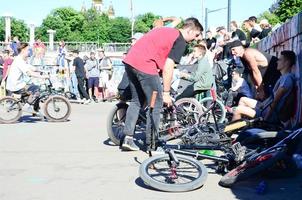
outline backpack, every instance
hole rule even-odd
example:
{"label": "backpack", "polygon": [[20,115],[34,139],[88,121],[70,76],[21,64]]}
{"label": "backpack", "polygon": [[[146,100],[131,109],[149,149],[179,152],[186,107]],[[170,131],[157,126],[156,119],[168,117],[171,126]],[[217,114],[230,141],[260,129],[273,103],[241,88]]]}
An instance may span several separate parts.
{"label": "backpack", "polygon": [[223,61],[216,61],[218,62],[214,62],[213,69],[213,73],[215,77],[215,80],[220,82],[227,73],[226,70],[227,66],[226,65]]}
{"label": "backpack", "polygon": [[118,94],[121,100],[126,101],[132,100],[131,99],[131,92],[130,88],[129,81],[128,77],[126,73],[124,73],[120,83],[119,84],[117,88],[118,90]]}

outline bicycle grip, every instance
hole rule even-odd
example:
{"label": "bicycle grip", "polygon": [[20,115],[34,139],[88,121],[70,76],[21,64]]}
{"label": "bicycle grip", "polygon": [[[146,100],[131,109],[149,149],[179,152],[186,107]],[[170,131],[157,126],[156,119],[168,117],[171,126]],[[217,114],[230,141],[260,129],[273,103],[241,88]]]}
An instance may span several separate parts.
{"label": "bicycle grip", "polygon": [[158,92],[157,91],[153,91],[152,93],[150,105],[150,108],[154,108],[157,95]]}

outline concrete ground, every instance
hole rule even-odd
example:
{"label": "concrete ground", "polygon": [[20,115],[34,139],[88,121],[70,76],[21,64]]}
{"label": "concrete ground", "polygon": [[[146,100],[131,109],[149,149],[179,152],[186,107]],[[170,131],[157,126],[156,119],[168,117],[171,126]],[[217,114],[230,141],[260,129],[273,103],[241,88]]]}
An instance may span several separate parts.
{"label": "concrete ground", "polygon": [[267,180],[267,192],[263,195],[256,194],[255,188],[263,178],[255,177],[248,181],[243,182],[230,189],[222,188],[217,184],[221,177],[209,169],[209,176],[204,186],[192,192],[178,193],[172,193],[157,191],[145,185],[138,175],[139,164],[149,156],[143,152],[121,152],[118,147],[112,146],[107,136],[106,127],[106,118],[114,103],[93,103],[89,105],[72,104],[72,113],[68,122],[62,123],[50,123],[41,121],[28,117],[24,117],[22,122],[10,125],[0,124],[0,200],[104,200],[125,199],[138,200],[142,199],[149,200],[165,200],[169,199],[180,200],[186,199],[195,200],[205,199],[209,200],[226,199],[300,199],[302,194],[302,176],[300,172],[295,178]]}

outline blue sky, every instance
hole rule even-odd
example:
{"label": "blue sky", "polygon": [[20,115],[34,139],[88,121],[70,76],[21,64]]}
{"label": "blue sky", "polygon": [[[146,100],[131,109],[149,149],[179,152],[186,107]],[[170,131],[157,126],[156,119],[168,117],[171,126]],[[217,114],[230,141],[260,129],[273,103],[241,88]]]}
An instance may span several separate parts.
{"label": "blue sky", "polygon": [[[27,23],[34,23],[39,26],[42,22],[42,21],[51,11],[53,9],[60,7],[72,7],[79,11],[84,2],[87,8],[91,6],[91,0],[8,0],[10,1],[0,0],[7,2],[0,5],[0,15],[3,15],[8,12],[18,19],[22,19]],[[142,14],[148,12],[164,16],[175,16],[184,18],[193,16],[201,19],[201,10],[202,0],[132,0],[134,5],[134,11],[135,15]],[[258,15],[269,8],[275,0],[232,0],[232,20],[236,20],[240,22],[252,15]],[[115,10],[116,16],[121,16],[130,17],[130,0],[103,0],[105,7],[109,7],[111,1]],[[210,13],[208,17],[208,24],[214,27],[222,25],[226,26],[227,20],[227,10],[225,9],[217,12]],[[227,7],[228,0],[205,0],[205,6],[211,10]]]}

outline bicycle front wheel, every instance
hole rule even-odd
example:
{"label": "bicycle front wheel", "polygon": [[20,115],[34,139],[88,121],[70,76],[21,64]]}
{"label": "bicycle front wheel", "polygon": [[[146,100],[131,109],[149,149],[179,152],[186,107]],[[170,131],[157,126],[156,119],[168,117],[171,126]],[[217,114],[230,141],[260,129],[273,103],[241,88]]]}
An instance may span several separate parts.
{"label": "bicycle front wheel", "polygon": [[154,156],[149,158],[143,162],[140,166],[139,170],[139,174],[143,181],[148,185],[156,189],[164,191],[173,192],[182,192],[194,190],[201,187],[205,182],[207,178],[207,170],[205,166],[200,162],[190,157],[182,156],[176,156],[179,161],[179,165],[175,168],[171,168],[170,164],[170,157],[166,154],[162,155]]}
{"label": "bicycle front wheel", "polygon": [[64,97],[60,95],[50,95],[45,102],[44,111],[45,116],[49,121],[58,122],[66,121],[70,115],[71,111],[71,106],[68,100]]}
{"label": "bicycle front wheel", "polygon": [[22,114],[22,109],[21,105],[15,98],[6,96],[0,99],[0,123],[4,123],[6,124],[10,123],[14,123],[19,119]]}

